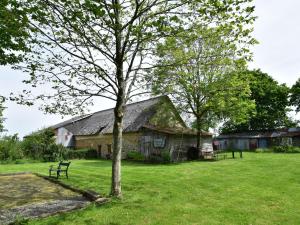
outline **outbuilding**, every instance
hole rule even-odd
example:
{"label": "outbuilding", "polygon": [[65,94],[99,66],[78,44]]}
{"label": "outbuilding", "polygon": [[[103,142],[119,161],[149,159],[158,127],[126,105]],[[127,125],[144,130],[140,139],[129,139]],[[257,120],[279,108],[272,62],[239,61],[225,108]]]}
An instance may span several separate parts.
{"label": "outbuilding", "polygon": [[[196,131],[192,129],[188,128],[171,101],[166,95],[146,100],[126,105],[125,110],[123,126],[123,148],[122,157],[126,158],[128,152],[133,151],[140,152],[147,158],[154,156],[160,156],[164,152],[168,152],[174,161],[185,159],[189,148],[196,147]],[[110,157],[112,152],[113,138],[112,134],[113,130],[114,115],[113,109],[109,109],[71,119],[51,127],[55,130],[57,143],[62,144],[67,147],[76,149],[85,148],[91,148],[96,149],[101,157]],[[201,142],[203,147],[212,144],[212,134],[205,132],[201,132]]]}

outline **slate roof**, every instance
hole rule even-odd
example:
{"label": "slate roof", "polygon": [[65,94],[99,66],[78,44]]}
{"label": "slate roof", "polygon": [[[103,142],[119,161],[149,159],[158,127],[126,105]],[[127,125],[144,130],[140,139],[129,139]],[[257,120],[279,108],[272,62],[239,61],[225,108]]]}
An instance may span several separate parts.
{"label": "slate roof", "polygon": [[[71,119],[53,126],[51,127],[55,129],[62,127],[65,128],[75,135],[85,135],[106,134],[112,133],[113,129],[114,117],[114,113],[113,108],[101,111],[91,114]],[[147,124],[149,120],[156,112],[156,107],[163,99],[167,100],[171,102],[167,96],[161,96],[130,104],[126,105],[123,123],[123,132],[135,132]]]}
{"label": "slate roof", "polygon": [[286,137],[293,137],[300,136],[300,128],[282,128],[284,129],[280,129],[271,131],[253,131],[237,133],[223,134],[222,134],[215,138],[217,139],[222,139],[241,138],[267,138]]}

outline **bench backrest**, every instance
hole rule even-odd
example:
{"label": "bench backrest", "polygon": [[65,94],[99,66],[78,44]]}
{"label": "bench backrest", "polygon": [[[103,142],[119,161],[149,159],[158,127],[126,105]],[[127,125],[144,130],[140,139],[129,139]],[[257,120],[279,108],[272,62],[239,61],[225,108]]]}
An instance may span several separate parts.
{"label": "bench backrest", "polygon": [[68,170],[68,168],[71,162],[62,162],[62,160],[59,164],[58,168],[62,169],[60,168],[62,167],[66,167],[66,170]]}

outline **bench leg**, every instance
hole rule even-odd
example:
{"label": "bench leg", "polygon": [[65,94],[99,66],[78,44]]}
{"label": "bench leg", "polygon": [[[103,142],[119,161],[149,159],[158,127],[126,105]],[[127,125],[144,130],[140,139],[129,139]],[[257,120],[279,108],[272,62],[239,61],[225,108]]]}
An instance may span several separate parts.
{"label": "bench leg", "polygon": [[66,171],[66,176],[68,180],[68,171]]}
{"label": "bench leg", "polygon": [[57,171],[57,177],[56,178],[58,179],[60,175],[60,173],[61,172]]}

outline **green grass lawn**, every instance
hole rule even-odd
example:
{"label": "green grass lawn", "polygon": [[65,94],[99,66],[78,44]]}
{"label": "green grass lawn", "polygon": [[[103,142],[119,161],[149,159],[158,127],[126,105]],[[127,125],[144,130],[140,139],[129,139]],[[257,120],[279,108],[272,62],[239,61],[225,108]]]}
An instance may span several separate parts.
{"label": "green grass lawn", "polygon": [[[127,162],[123,162],[122,172],[123,194],[123,199],[113,201],[108,204],[99,207],[92,205],[83,210],[63,214],[39,220],[32,220],[29,224],[90,224],[109,224],[113,225],[122,224],[160,224],[164,225],[177,224],[206,224],[210,225],[217,224],[264,224],[300,224],[300,154],[245,153],[243,159],[230,159],[214,162],[188,162],[179,164],[163,165],[153,165]],[[83,189],[91,189],[104,194],[108,194],[110,187],[111,162],[99,160],[73,160],[70,169],[70,180],[61,179],[67,183]],[[33,164],[9,165],[0,165],[0,173],[24,171],[29,171],[47,174],[48,163],[31,163]]]}

